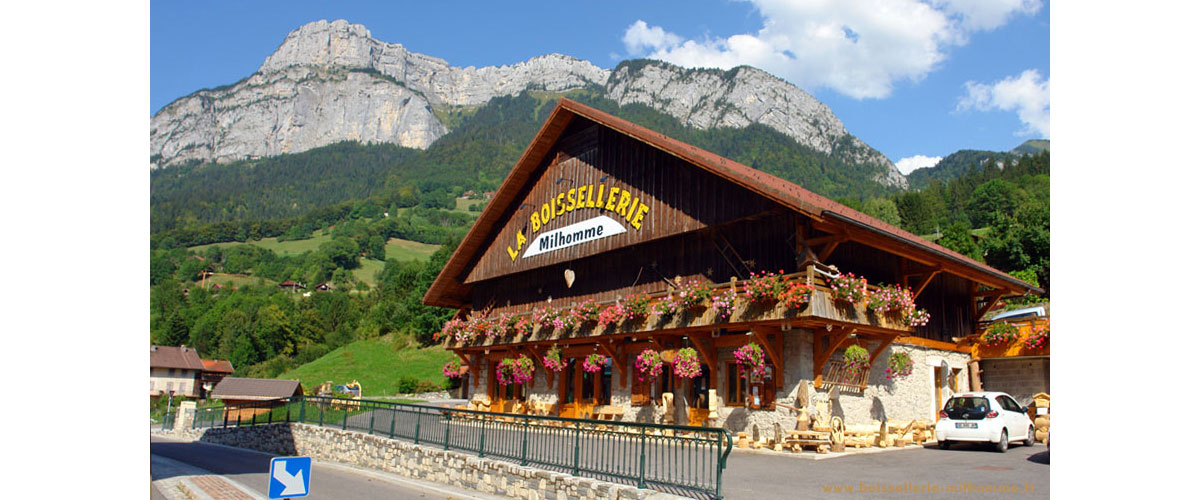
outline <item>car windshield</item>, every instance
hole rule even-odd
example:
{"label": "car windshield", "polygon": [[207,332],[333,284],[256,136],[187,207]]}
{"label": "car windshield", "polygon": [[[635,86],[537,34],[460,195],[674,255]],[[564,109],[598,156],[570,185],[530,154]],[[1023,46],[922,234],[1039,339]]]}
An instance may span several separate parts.
{"label": "car windshield", "polygon": [[990,410],[990,405],[986,397],[955,397],[948,401],[945,408],[947,410],[974,411],[986,411]]}

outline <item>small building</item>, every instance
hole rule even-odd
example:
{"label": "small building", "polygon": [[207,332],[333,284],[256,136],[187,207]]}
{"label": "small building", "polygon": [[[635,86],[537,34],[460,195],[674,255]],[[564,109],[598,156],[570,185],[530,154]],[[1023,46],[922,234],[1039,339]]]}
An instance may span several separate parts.
{"label": "small building", "polygon": [[[560,416],[590,418],[603,414],[623,420],[722,426],[734,431],[795,425],[795,408],[816,400],[847,424],[934,418],[951,393],[966,389],[979,370],[969,347],[955,342],[973,333],[982,316],[1002,298],[1044,292],[984,264],[778,178],[570,100],[562,98],[426,293],[424,304],[457,309],[460,313],[442,332],[444,345],[461,359],[470,398],[487,402],[494,411],[514,407],[514,402]],[[834,285],[854,275],[907,297],[905,313],[843,296]],[[670,305],[687,290],[705,288],[713,297],[685,308],[622,315],[617,321],[598,321],[597,310],[611,311],[617,304]],[[810,292],[772,301],[750,298],[746,286],[769,271]],[[504,372],[523,356],[533,361],[534,377],[517,386]],[[757,348],[763,361],[753,373],[743,370],[736,351]],[[666,362],[643,380],[639,357],[650,350]],[[911,361],[911,375],[894,378],[887,370],[891,357]],[[855,345],[870,355],[865,372],[844,355]],[[671,363],[687,351],[686,377],[675,374]],[[554,370],[545,362],[551,351],[562,358]]]}
{"label": "small building", "polygon": [[280,288],[294,292],[298,291],[296,290],[307,289],[303,284],[290,280],[286,280],[278,285]]}
{"label": "small building", "polygon": [[207,395],[210,394],[217,384],[224,378],[233,374],[234,370],[229,360],[202,360],[204,367],[200,379],[202,392],[201,399],[207,399]]}
{"label": "small building", "polygon": [[314,290],[324,292],[331,291],[333,288],[332,284],[327,282],[318,284]]}
{"label": "small building", "polygon": [[[220,400],[227,406],[265,401],[303,395],[303,388],[298,380],[265,379],[234,377],[224,377],[212,391],[211,398]],[[239,419],[244,420],[252,418],[256,415],[269,412],[275,405],[245,408],[228,410],[226,416],[231,421]]]}
{"label": "small building", "polygon": [[200,378],[205,366],[195,350],[184,346],[177,347],[151,345],[150,350],[150,396],[154,398],[172,394],[176,397],[200,398]]}
{"label": "small building", "polygon": [[[1050,319],[1047,305],[1039,307],[1029,308],[1038,310],[1037,314],[1019,315],[998,315],[989,321],[981,321],[976,328],[976,333],[964,338],[960,343],[970,346],[973,359],[978,361],[980,367],[977,380],[972,380],[972,389],[1007,392],[1022,405],[1028,405],[1034,402],[1035,394],[1050,394]],[[986,337],[989,327],[999,323],[1008,324],[1015,333],[1015,338],[1007,341],[989,341]]]}

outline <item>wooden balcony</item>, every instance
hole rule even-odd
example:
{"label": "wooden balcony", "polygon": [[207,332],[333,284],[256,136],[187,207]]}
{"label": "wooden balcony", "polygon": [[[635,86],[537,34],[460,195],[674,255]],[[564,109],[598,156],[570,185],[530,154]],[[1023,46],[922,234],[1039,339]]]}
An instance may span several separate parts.
{"label": "wooden balcony", "polygon": [[978,324],[975,333],[963,339],[960,344],[970,344],[972,357],[981,359],[990,358],[1002,358],[1032,356],[1050,356],[1050,349],[1048,341],[1045,347],[1038,349],[1028,349],[1024,347],[1023,342],[1037,328],[1044,328],[1049,331],[1051,319],[1047,316],[1007,320],[1000,320],[1017,327],[1019,332],[1016,340],[1008,344],[996,346],[987,346],[982,343],[981,338],[987,328],[992,322],[982,322]]}

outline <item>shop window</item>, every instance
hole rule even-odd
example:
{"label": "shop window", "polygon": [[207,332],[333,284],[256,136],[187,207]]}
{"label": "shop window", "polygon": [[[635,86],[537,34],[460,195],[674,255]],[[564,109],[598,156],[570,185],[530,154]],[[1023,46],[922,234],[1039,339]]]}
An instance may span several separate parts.
{"label": "shop window", "polygon": [[755,375],[751,373],[748,383],[749,390],[746,403],[748,408],[755,409],[763,409],[774,410],[775,395],[774,370],[773,365],[767,364],[765,374],[761,375]]}

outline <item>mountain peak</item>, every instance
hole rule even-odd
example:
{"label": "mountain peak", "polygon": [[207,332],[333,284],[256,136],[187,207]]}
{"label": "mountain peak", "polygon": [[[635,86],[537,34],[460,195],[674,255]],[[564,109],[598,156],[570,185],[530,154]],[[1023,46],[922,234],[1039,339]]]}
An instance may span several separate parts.
{"label": "mountain peak", "polygon": [[363,25],[350,23],[344,20],[327,21],[321,20],[306,24],[289,33],[277,49],[270,55],[259,69],[260,72],[277,71],[293,65],[336,66],[367,68],[378,62],[384,52],[402,57],[407,51],[399,44],[387,44],[372,38],[369,30]]}

